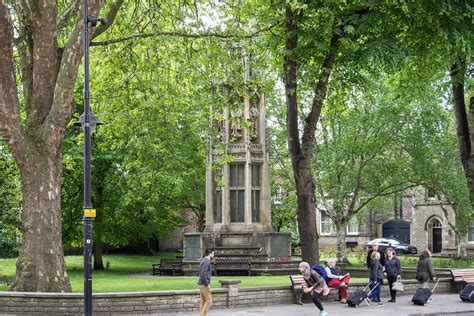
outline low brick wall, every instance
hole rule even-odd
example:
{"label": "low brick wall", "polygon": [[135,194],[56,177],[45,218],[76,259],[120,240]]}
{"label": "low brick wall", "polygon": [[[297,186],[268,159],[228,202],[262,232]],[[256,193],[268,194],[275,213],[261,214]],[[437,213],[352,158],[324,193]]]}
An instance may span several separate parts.
{"label": "low brick wall", "polygon": [[[199,311],[199,290],[182,291],[139,292],[127,293],[111,293],[93,294],[93,309],[94,315],[120,315],[132,314],[136,315],[165,312],[192,311]],[[83,315],[83,294],[56,293],[0,292],[0,315]],[[292,304],[296,301],[290,286],[280,286],[240,288],[238,282],[225,282],[221,282],[222,288],[213,289],[213,308],[226,308],[280,304]],[[436,293],[454,293],[456,289],[451,278],[440,279]],[[415,280],[404,280],[405,291],[399,295],[413,295],[415,291],[421,284]],[[359,288],[363,288],[364,284],[354,282],[349,289],[349,294]],[[330,295],[323,300],[331,300],[337,297],[337,291],[331,291]],[[388,285],[384,285],[382,289],[382,297],[388,297]]]}

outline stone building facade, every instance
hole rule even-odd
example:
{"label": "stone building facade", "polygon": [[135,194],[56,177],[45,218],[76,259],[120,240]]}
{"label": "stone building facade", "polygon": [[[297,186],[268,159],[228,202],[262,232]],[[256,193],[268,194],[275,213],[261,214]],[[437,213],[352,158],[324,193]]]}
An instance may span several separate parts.
{"label": "stone building facade", "polygon": [[[358,220],[354,218],[348,226],[346,231],[347,235],[346,242],[361,245],[372,239],[386,237],[394,237],[416,246],[419,250],[428,249],[435,254],[446,255],[457,253],[458,241],[448,222],[455,223],[454,213],[451,211],[445,216],[439,200],[427,190],[421,188],[405,192],[394,210],[367,210]],[[331,220],[322,212],[317,209],[317,225],[321,237],[320,242],[321,247],[330,247],[336,244],[336,236]],[[467,250],[468,254],[474,255],[474,222],[469,226]],[[447,205],[448,210],[452,209]]]}

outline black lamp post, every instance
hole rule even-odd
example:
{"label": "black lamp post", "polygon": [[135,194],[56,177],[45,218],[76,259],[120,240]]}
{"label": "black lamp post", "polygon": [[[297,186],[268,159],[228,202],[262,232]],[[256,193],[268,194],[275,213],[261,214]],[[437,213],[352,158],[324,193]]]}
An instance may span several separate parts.
{"label": "black lamp post", "polygon": [[88,17],[88,1],[84,0],[84,32],[83,36],[84,46],[84,112],[75,124],[82,126],[84,133],[84,212],[83,216],[84,236],[84,315],[88,316],[92,316],[92,225],[93,219],[96,215],[96,211],[92,208],[91,195],[91,133],[95,127],[102,124],[93,113],[90,108],[89,70],[89,30],[88,32],[89,22],[92,26],[96,26],[99,21],[103,24],[107,23],[107,19],[99,19],[93,16]]}

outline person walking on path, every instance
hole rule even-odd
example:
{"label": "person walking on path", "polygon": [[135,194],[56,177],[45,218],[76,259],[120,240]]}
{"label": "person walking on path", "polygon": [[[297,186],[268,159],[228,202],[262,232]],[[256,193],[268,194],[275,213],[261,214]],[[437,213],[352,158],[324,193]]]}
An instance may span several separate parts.
{"label": "person walking on path", "polygon": [[384,274],[386,275],[390,290],[390,294],[391,298],[388,302],[395,303],[396,299],[396,291],[392,289],[394,282],[401,278],[401,267],[400,262],[398,258],[394,256],[394,250],[390,247],[386,249],[385,270]]}
{"label": "person walking on path", "polygon": [[329,314],[325,310],[319,298],[320,294],[325,295],[329,294],[329,288],[326,284],[325,280],[316,271],[312,270],[307,262],[301,262],[299,265],[299,270],[302,274],[302,275],[308,286],[304,288],[304,293],[310,293],[313,301],[316,306],[320,311],[320,316],[326,316]]}
{"label": "person walking on path", "polygon": [[383,267],[380,262],[380,252],[376,251],[372,253],[371,258],[372,258],[370,268],[370,288],[373,294],[374,302],[377,302],[379,306],[384,306],[380,298],[381,287],[383,279]]}
{"label": "person walking on path", "polygon": [[212,304],[212,297],[210,284],[211,280],[212,270],[211,261],[214,257],[214,250],[210,248],[207,248],[203,257],[200,262],[199,273],[198,284],[200,291],[200,316],[206,316],[208,311]]}
{"label": "person walking on path", "polygon": [[347,290],[350,280],[350,274],[347,273],[343,276],[340,275],[336,266],[337,259],[331,257],[328,261],[328,265],[325,269],[327,276],[327,285],[330,287],[339,289],[339,294],[340,302],[344,304],[347,302]]}
{"label": "person walking on path", "polygon": [[[372,259],[372,255],[374,252],[378,252],[380,255],[380,259],[379,261],[382,266],[384,266],[385,262],[385,256],[384,252],[380,250],[377,242],[375,241],[374,241],[371,246],[371,248],[368,252],[366,260],[366,268],[370,270]],[[370,295],[370,299],[373,301],[376,301],[374,295],[373,291]],[[379,286],[381,287],[383,284],[382,282]],[[370,283],[370,278],[369,281]],[[382,281],[383,283],[383,278]]]}
{"label": "person walking on path", "polygon": [[424,250],[420,256],[419,261],[417,267],[416,279],[420,282],[425,282],[429,280],[436,280],[436,276],[433,267],[431,256],[431,252],[428,250]]}

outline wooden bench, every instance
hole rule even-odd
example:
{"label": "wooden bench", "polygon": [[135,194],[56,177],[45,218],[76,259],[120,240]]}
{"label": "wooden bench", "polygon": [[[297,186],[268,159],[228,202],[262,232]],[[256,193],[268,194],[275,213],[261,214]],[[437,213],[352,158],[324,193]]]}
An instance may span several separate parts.
{"label": "wooden bench", "polygon": [[[304,304],[301,302],[302,296],[304,293],[303,288],[308,286],[302,275],[290,275],[291,285],[296,297],[296,304]],[[328,287],[331,291],[338,290],[337,288]]]}
{"label": "wooden bench", "polygon": [[159,275],[163,275],[163,273],[170,273],[174,276],[178,274],[183,274],[182,267],[182,259],[161,259],[159,264],[152,264],[152,275],[159,274]]}
{"label": "wooden bench", "polygon": [[247,258],[237,259],[223,259],[217,258],[219,259],[215,259],[214,264],[215,269],[214,269],[216,277],[218,275],[218,271],[246,271],[249,277],[250,275],[251,277],[251,260]]}
{"label": "wooden bench", "polygon": [[452,269],[451,272],[453,279],[454,282],[459,282],[463,283],[463,286],[470,283],[474,283],[474,269]]}

